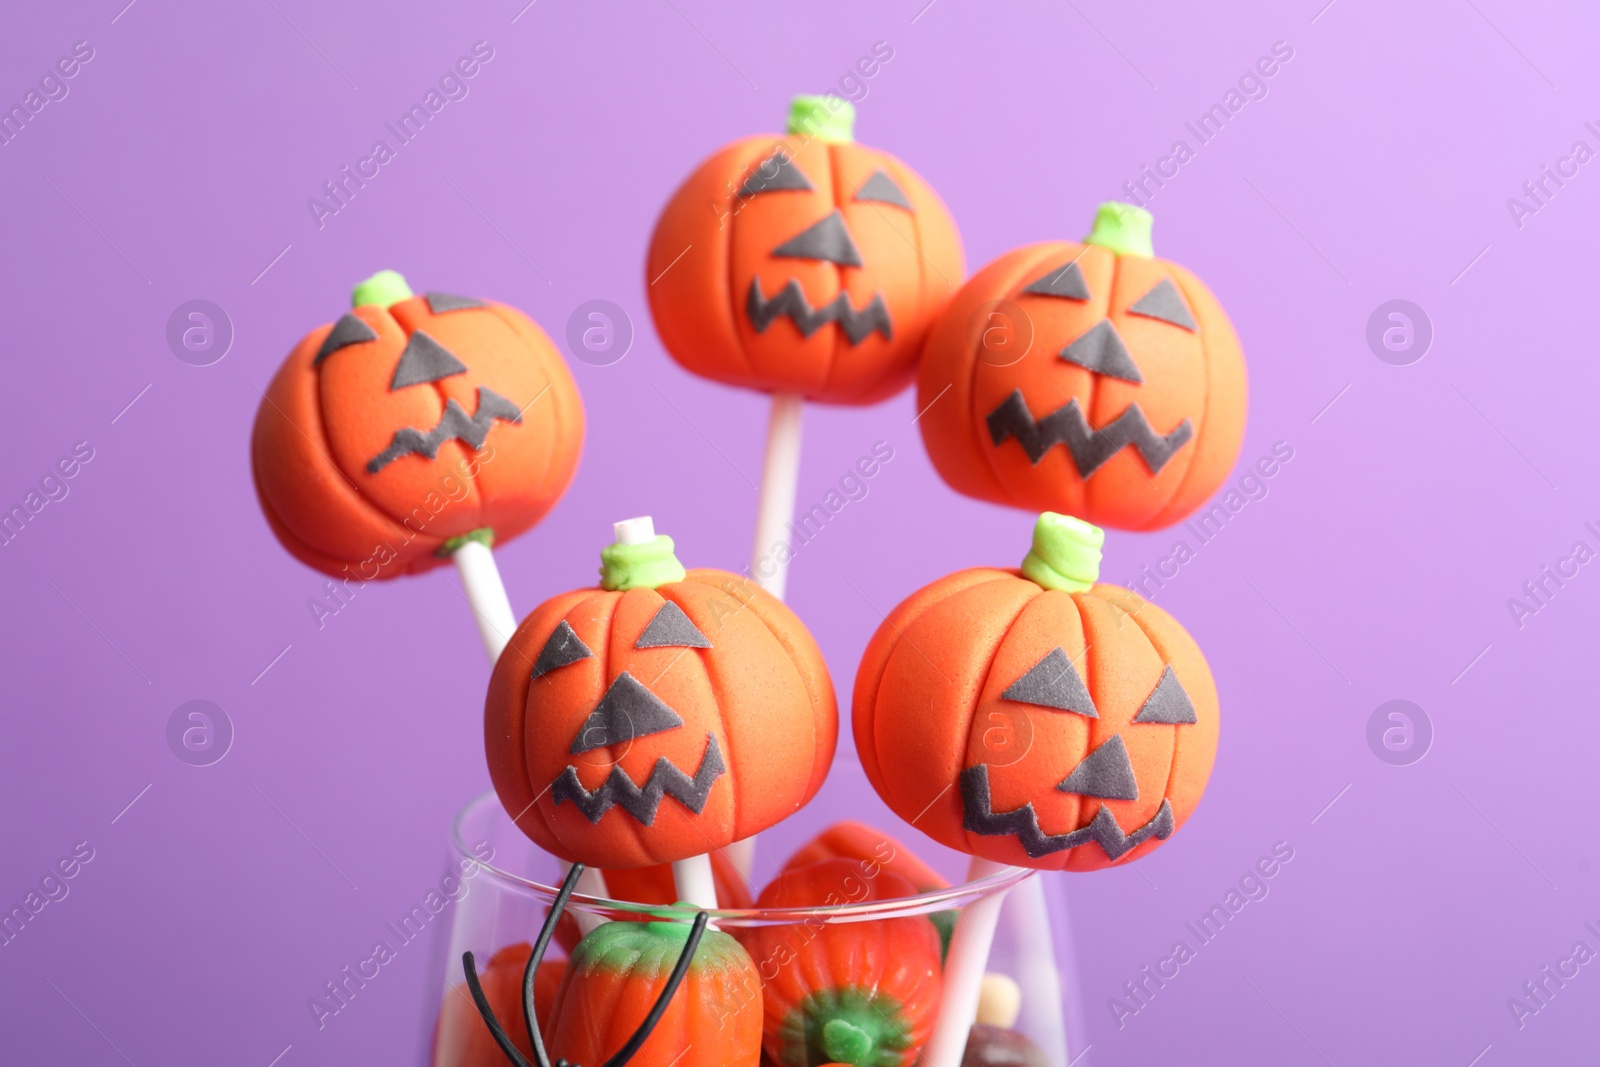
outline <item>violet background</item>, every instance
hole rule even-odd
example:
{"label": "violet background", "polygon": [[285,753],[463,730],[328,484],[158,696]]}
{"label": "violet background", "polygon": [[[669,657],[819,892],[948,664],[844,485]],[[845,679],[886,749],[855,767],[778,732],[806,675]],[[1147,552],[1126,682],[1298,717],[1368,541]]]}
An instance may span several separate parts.
{"label": "violet background", "polygon": [[[1600,119],[1592,8],[1484,0],[1123,5],[1106,2],[739,5],[706,2],[242,3],[100,0],[11,10],[0,44],[0,99],[9,107],[80,38],[96,57],[0,156],[8,393],[0,504],[9,509],[78,440],[96,456],[0,556],[4,694],[0,738],[0,903],[9,909],[80,839],[96,857],[0,956],[0,1060],[31,1064],[412,1062],[435,986],[427,952],[410,949],[319,1032],[306,1001],[438,880],[448,819],[487,783],[479,731],[485,664],[451,572],[367,587],[319,632],[306,605],[323,581],[280,550],[257,512],[246,448],[259,390],[296,339],[337,315],[353,281],[392,265],[423,287],[493,296],[525,308],[560,341],[573,308],[600,297],[626,308],[637,334],[630,354],[609,368],[573,362],[591,430],[575,486],[545,524],[499,553],[516,608],[590,580],[611,519],[651,512],[690,565],[737,567],[747,559],[766,408],[761,398],[692,379],[664,356],[648,321],[642,263],[655,212],[699,158],[733,137],[779,128],[791,93],[825,91],[880,39],[895,50],[859,102],[858,138],[904,157],[942,193],[962,229],[971,270],[1025,241],[1082,236],[1097,202],[1116,195],[1280,39],[1295,57],[1154,199],[1157,249],[1206,278],[1235,318],[1249,361],[1253,397],[1241,467],[1285,440],[1295,458],[1158,596],[1208,652],[1226,708],[1221,750],[1207,798],[1184,832],[1135,869],[1061,880],[1073,913],[1091,1063],[1544,1064],[1574,1062],[1600,1037],[1600,968],[1588,966],[1519,1031],[1505,1002],[1599,923],[1594,824],[1596,567],[1590,564],[1519,630],[1505,602],[1600,520],[1594,465],[1596,162],[1518,229],[1505,202]],[[908,393],[872,409],[808,409],[801,503],[815,502],[879,438],[896,458],[793,564],[791,604],[817,635],[847,707],[854,665],[879,614],[931,578],[966,565],[1015,563],[1032,520],[947,491],[924,458]],[[400,156],[319,231],[304,204],[479,39],[495,58]],[[1119,1031],[1105,1003],[1280,840],[1296,857],[1199,958]],[[862,811],[896,826],[864,782],[845,733],[833,777],[811,810],[771,835],[767,864],[828,819]],[[221,304],[237,332],[226,359],[201,369],[176,360],[163,339],[169,312],[192,297]],[[1364,340],[1371,311],[1394,297],[1420,303],[1436,331],[1430,352],[1411,367],[1380,363]],[[224,706],[237,734],[221,763],[187,767],[166,746],[167,716],[194,697]],[[1393,697],[1421,705],[1436,735],[1424,760],[1396,768],[1368,750],[1367,718]],[[1181,531],[1108,537],[1105,576],[1121,582],[1164,555]]]}

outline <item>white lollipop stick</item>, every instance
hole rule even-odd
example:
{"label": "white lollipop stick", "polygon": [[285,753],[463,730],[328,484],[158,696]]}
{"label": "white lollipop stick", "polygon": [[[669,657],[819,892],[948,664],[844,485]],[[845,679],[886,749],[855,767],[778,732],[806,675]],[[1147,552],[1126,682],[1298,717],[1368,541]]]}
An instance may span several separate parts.
{"label": "white lollipop stick", "polygon": [[[944,981],[938,1018],[932,1037],[923,1050],[923,1067],[956,1067],[960,1064],[977,1011],[980,991],[1006,891],[998,891],[974,901],[963,908],[952,936],[944,967]],[[1012,872],[1021,869],[974,856],[968,870],[968,883],[996,874]]]}
{"label": "white lollipop stick", "polygon": [[1069,1040],[1066,1030],[1062,976],[1056,961],[1054,933],[1046,903],[1042,876],[1037,874],[1020,883],[1010,896],[1009,925],[1018,956],[1016,973],[1020,986],[1028,991],[1023,1007],[1021,1028],[1030,1034],[1051,1063],[1068,1063]]}
{"label": "white lollipop stick", "polygon": [[788,541],[788,527],[793,520],[799,472],[802,429],[803,399],[798,394],[773,394],[751,564],[751,574],[765,590],[781,600],[786,594],[787,552],[780,561],[775,550],[777,545]]}
{"label": "white lollipop stick", "polygon": [[491,550],[488,545],[468,537],[451,555],[462,581],[464,591],[472,611],[491,666],[495,663],[517,627],[517,621]]}
{"label": "white lollipop stick", "polygon": [[704,854],[672,862],[677,898],[702,910],[715,911],[718,906],[714,877],[709,854]]}
{"label": "white lollipop stick", "polygon": [[[762,479],[759,493],[757,518],[749,574],[769,593],[781,600],[785,597],[788,563],[788,553],[777,554],[777,546],[789,540],[788,528],[793,521],[801,455],[803,398],[797,394],[777,393],[772,398]],[[753,865],[756,836],[728,845],[724,852],[742,876],[748,879]]]}

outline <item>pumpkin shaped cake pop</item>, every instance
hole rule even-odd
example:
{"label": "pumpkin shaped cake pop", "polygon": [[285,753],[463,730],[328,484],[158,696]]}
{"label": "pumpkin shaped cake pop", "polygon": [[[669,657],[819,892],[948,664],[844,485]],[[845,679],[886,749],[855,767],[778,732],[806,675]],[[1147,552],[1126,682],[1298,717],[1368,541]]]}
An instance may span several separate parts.
{"label": "pumpkin shaped cake pop", "polygon": [[325,574],[363,581],[396,577],[437,567],[464,538],[505,541],[537,523],[563,494],[575,470],[584,434],[584,414],[575,384],[560,354],[545,333],[521,312],[504,304],[441,293],[414,296],[400,275],[385,270],[354,289],[352,309],[332,325],[316,328],[296,346],[264,392],[252,438],[252,466],[261,506],[277,538],[294,557]]}
{"label": "pumpkin shaped cake pop", "polygon": [[1092,232],[1083,243],[1045,242],[1007,252],[977,273],[950,302],[929,335],[918,374],[919,427],[932,462],[948,484],[967,495],[1032,511],[1058,510],[1104,526],[1150,530],[1180,521],[1220,487],[1237,457],[1244,432],[1247,378],[1238,338],[1217,299],[1193,273],[1153,255],[1150,212],[1122,203],[1102,205]]}
{"label": "pumpkin shaped cake pop", "polygon": [[672,539],[628,522],[634,542],[609,545],[602,551],[601,586],[560,594],[535,609],[519,626],[493,672],[486,702],[485,739],[491,777],[502,804],[529,838],[561,859],[607,868],[640,867],[697,857],[755,833],[792,814],[815,795],[831,764],[837,738],[837,711],[831,681],[815,641],[790,609],[743,577],[717,569],[685,571],[674,554]]}
{"label": "pumpkin shaped cake pop", "polygon": [[1210,669],[1193,640],[1168,613],[1119,586],[1096,584],[1103,532],[1075,518],[1046,513],[1036,523],[1033,546],[1020,571],[978,568],[951,574],[914,593],[890,613],[869,643],[857,675],[853,708],[855,740],[863,767],[884,802],[915,827],[951,848],[1002,864],[1040,869],[1084,871],[1132,861],[1156,848],[1182,826],[1199,802],[1215,759],[1219,706]]}
{"label": "pumpkin shaped cake pop", "polygon": [[838,97],[796,97],[785,136],[757,135],[733,142],[702,163],[666,204],[651,240],[646,273],[652,314],[663,343],[675,360],[696,375],[725,383],[832,403],[869,404],[890,396],[909,383],[927,325],[963,279],[964,265],[957,231],[946,208],[928,185],[898,158],[853,141],[854,107]]}

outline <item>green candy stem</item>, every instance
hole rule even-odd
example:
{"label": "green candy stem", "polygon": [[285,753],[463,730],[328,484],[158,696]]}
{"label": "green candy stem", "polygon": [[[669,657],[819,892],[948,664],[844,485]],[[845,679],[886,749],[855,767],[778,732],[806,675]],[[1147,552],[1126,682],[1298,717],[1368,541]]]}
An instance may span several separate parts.
{"label": "green candy stem", "polygon": [[1102,246],[1119,255],[1154,256],[1152,240],[1153,215],[1146,210],[1123,202],[1111,201],[1101,204],[1098,209],[1092,231],[1085,239],[1085,243]]}
{"label": "green candy stem", "polygon": [[1032,546],[1021,565],[1022,574],[1046,589],[1074,592],[1088,591],[1098,579],[1104,539],[1104,530],[1074,517],[1046,511],[1038,518],[1034,529]]}
{"label": "green candy stem", "polygon": [[908,1029],[900,1004],[892,998],[853,986],[814,990],[788,1012],[778,1027],[778,1041],[783,1051],[778,1060],[787,1065],[832,1062],[862,1067],[896,1067],[906,1060],[905,1052],[911,1047]]}
{"label": "green candy stem", "polygon": [[833,143],[849,143],[853,141],[853,124],[856,113],[852,103],[836,96],[797,95],[792,101],[786,128],[788,134],[807,137]]}
{"label": "green candy stem", "polygon": [[846,1019],[831,1019],[824,1024],[822,1030],[822,1049],[831,1062],[857,1064],[866,1061],[873,1049],[874,1041],[871,1034]]}
{"label": "green candy stem", "polygon": [[387,307],[393,304],[412,297],[414,294],[402,275],[392,270],[381,270],[353,287],[351,299],[353,308],[371,304]]}
{"label": "green candy stem", "polygon": [[681,581],[686,577],[686,571],[674,554],[674,541],[667,535],[653,535],[641,540],[622,540],[622,528],[629,527],[636,531],[654,532],[648,519],[637,519],[618,524],[619,540],[601,550],[601,588],[610,591],[622,591],[638,588],[656,588],[665,584]]}

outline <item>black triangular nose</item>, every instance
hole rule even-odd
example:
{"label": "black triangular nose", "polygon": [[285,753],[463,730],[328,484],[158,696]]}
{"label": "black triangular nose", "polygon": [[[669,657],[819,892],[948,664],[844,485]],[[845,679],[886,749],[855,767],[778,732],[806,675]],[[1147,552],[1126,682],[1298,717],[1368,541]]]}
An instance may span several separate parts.
{"label": "black triangular nose", "polygon": [[1125,343],[1111,321],[1104,318],[1087,332],[1064,347],[1058,354],[1064,360],[1081,366],[1095,373],[1139,384],[1143,382],[1142,375]]}
{"label": "black triangular nose", "polygon": [[569,754],[576,755],[598,748],[681,727],[685,721],[644,685],[624,671],[616,678],[578,732],[569,750]]}
{"label": "black triangular nose", "polygon": [[437,341],[422,331],[417,331],[410,337],[397,366],[390,387],[393,390],[416,384],[431,382],[467,371],[467,367]]}
{"label": "black triangular nose", "polygon": [[774,249],[773,256],[826,261],[844,266],[863,267],[863,260],[845,225],[841,214],[837,209],[831,214]]}
{"label": "black triangular nose", "polygon": [[1058,791],[1106,799],[1129,800],[1138,799],[1138,790],[1134,771],[1125,743],[1120,735],[1114,735],[1083,759],[1069,775],[1057,787]]}

